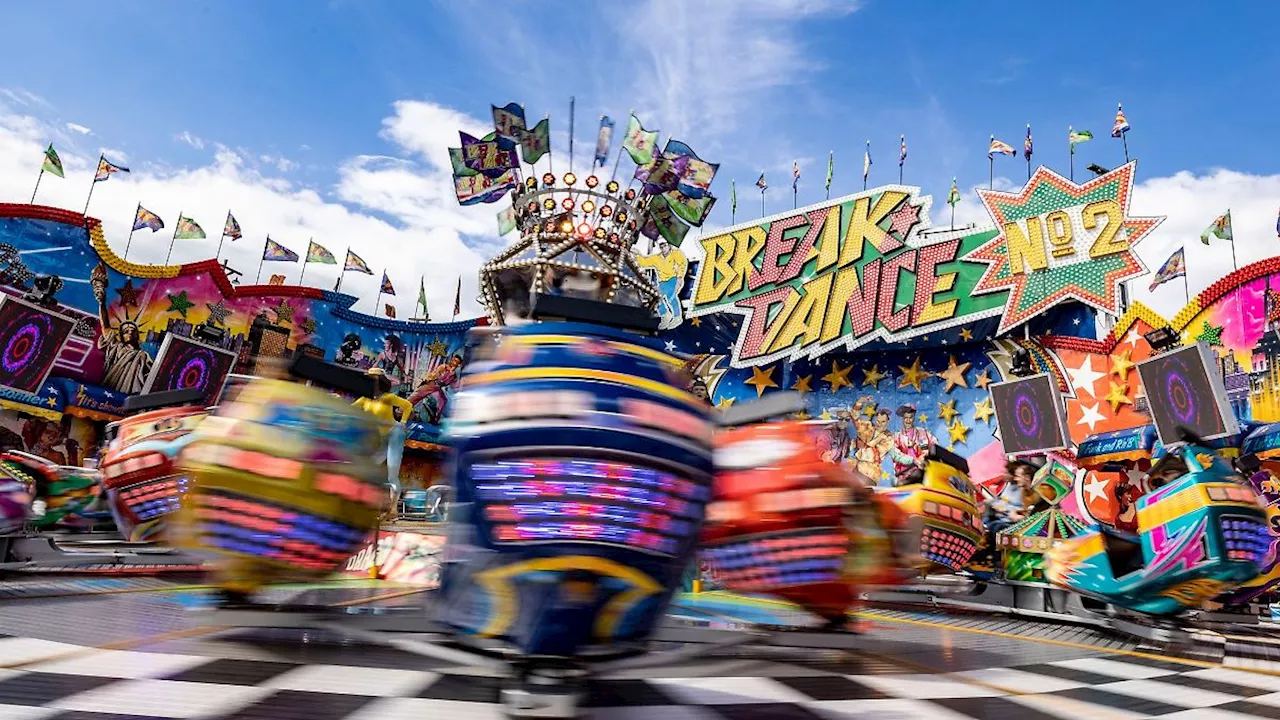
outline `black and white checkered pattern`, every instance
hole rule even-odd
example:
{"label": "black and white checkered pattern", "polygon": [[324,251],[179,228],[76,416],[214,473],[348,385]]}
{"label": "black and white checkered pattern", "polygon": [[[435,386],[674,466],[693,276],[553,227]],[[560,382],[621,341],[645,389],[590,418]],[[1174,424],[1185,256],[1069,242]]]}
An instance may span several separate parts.
{"label": "black and white checkered pattern", "polygon": [[[944,674],[843,675],[779,663],[768,677],[708,676],[676,668],[653,677],[600,679],[591,684],[587,704],[588,718],[677,720],[825,718],[1071,718],[1075,720],[1131,717],[1206,718],[1280,717],[1280,677],[1231,667],[1202,667],[1126,654]],[[144,718],[224,718],[272,720],[414,720],[481,719],[501,717],[496,703],[503,680],[473,668],[426,666],[418,656],[361,655],[368,667],[215,658],[193,655],[93,649],[28,638],[0,638],[0,664],[22,670],[0,670],[0,719],[117,720]]]}

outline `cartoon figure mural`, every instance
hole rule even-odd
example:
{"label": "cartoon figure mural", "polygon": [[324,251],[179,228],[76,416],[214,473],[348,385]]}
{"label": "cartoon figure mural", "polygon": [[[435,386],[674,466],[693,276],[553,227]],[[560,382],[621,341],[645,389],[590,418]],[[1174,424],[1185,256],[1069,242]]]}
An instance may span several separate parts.
{"label": "cartoon figure mural", "polygon": [[683,311],[680,299],[689,265],[687,258],[678,247],[672,247],[664,238],[657,241],[657,253],[649,255],[636,255],[636,261],[639,266],[651,270],[655,275],[660,292],[659,311],[662,318],[658,328],[663,330],[675,328],[683,322]]}
{"label": "cartoon figure mural", "polygon": [[[891,412],[885,407],[876,408],[873,399],[868,396],[863,396],[855,403],[852,414],[856,430],[854,441],[854,455],[856,468],[858,472],[876,484],[882,484],[890,478],[883,468],[884,462],[893,448],[894,438],[889,428]],[[865,416],[868,410],[872,411],[870,419]]]}

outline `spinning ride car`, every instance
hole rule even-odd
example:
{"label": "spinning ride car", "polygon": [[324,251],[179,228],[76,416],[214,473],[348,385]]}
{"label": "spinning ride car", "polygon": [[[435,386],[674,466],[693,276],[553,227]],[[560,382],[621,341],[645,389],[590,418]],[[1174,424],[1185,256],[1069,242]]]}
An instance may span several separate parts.
{"label": "spinning ride car", "polygon": [[824,461],[815,440],[813,425],[793,420],[772,420],[805,409],[799,394],[779,393],[747,405],[730,408],[722,416],[715,443],[716,479],[712,505],[708,507],[701,554],[710,564],[719,584],[733,592],[774,595],[795,603],[828,621],[829,626],[843,625],[862,585],[893,583],[900,578],[890,531],[900,531],[906,516],[889,500],[877,495],[845,465]]}
{"label": "spinning ride car", "polygon": [[691,560],[711,489],[711,419],[707,404],[687,391],[679,360],[663,352],[655,341],[615,326],[654,331],[657,322],[642,308],[537,294],[531,315],[542,322],[507,328],[494,356],[468,365],[443,432],[455,451],[450,529],[442,573],[440,620],[466,636],[497,639],[523,656],[585,657],[649,635]]}
{"label": "spinning ride car", "polygon": [[1256,576],[1271,544],[1266,517],[1251,486],[1211,450],[1189,438],[1188,444],[1161,462],[1175,464],[1186,473],[1137,499],[1137,534],[1099,526],[1050,550],[1045,575],[1053,584],[1139,612],[1164,616],[1194,607]]}
{"label": "spinning ride car", "polygon": [[953,572],[963,569],[974,556],[982,540],[984,526],[978,506],[977,491],[968,478],[968,465],[965,459],[934,445],[930,450],[919,482],[893,488],[880,488],[876,491],[891,500],[908,515],[924,520],[920,548],[923,558],[932,564]]}
{"label": "spinning ride car", "polygon": [[188,495],[179,512],[176,539],[186,547],[211,552],[218,557],[214,576],[228,601],[244,601],[263,584],[287,579],[325,577],[334,571],[366,541],[384,507],[386,474],[379,461],[386,455],[379,424],[372,416],[319,389],[281,380],[257,380],[245,386],[234,400],[222,404],[197,427],[178,461],[191,480]]}
{"label": "spinning ride car", "polygon": [[[23,452],[11,451],[0,454],[0,475],[7,497],[2,503],[4,524],[22,523],[18,516],[18,508],[21,503],[25,508],[25,520],[36,530],[57,529],[88,530],[111,516],[102,506],[101,488],[97,471],[91,469],[58,465],[40,457]],[[32,506],[40,502],[44,503],[43,512],[32,512]]]}
{"label": "spinning ride car", "polygon": [[209,412],[201,405],[189,405],[183,390],[176,393],[156,393],[154,398],[145,395],[130,399],[130,410],[140,406],[135,400],[151,406],[179,403],[180,407],[166,407],[134,415],[109,426],[108,433],[112,438],[101,459],[100,470],[112,515],[120,532],[131,542],[157,540],[164,535],[166,517],[177,510],[188,487],[188,480],[176,465],[177,454],[193,439],[192,432]]}

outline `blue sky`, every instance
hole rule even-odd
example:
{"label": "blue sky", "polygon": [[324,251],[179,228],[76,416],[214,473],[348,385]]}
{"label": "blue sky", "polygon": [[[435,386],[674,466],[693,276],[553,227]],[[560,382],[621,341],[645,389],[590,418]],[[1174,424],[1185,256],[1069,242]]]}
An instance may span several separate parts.
{"label": "blue sky", "polygon": [[[489,103],[522,102],[534,118],[551,112],[559,152],[566,151],[568,97],[577,95],[577,165],[585,165],[600,113],[620,119],[633,107],[649,127],[680,138],[723,167],[712,190],[722,198],[711,223],[729,224],[729,180],[738,180],[740,221],[759,211],[752,184],[761,170],[769,174],[771,211],[790,206],[790,164],[801,162],[800,204],[821,200],[827,152],[836,151],[834,196],[860,190],[862,143],[872,141],[872,184],[897,181],[897,136],[905,132],[910,153],[904,178],[941,201],[953,174],[965,190],[987,182],[986,142],[991,133],[1020,148],[1026,122],[1033,123],[1037,161],[1066,173],[1068,124],[1093,131],[1097,139],[1077,149],[1077,178],[1089,162],[1111,167],[1123,161],[1120,142],[1107,137],[1117,102],[1123,102],[1131,125],[1129,151],[1139,160],[1139,181],[1167,178],[1140,197],[1143,213],[1169,214],[1172,220],[1140,250],[1151,267],[1206,224],[1222,201],[1235,209],[1238,227],[1267,233],[1241,255],[1252,260],[1270,254],[1278,192],[1271,194],[1279,157],[1271,95],[1280,61],[1274,38],[1280,9],[1263,3],[1170,4],[1152,2],[982,3],[792,0],[574,2],[546,0],[476,3],[388,0],[163,2],[163,0],[58,2],[55,23],[46,4],[8,4],[0,14],[8,31],[0,52],[10,115],[35,118],[61,141],[91,158],[101,147],[119,150],[139,173],[150,170],[159,181],[228,182],[267,187],[294,198],[310,189],[338,224],[366,216],[397,229],[447,225],[458,237],[459,272],[493,248],[491,209],[463,213],[421,200],[415,181],[437,187],[450,110],[485,121]],[[325,223],[299,221],[290,244],[305,247],[307,232],[339,252],[350,238],[324,237]],[[271,202],[271,198],[222,183],[229,205]],[[1022,159],[997,158],[996,174],[1017,182],[1026,177]],[[263,213],[263,232],[286,232],[289,212]],[[981,220],[976,201],[969,197],[957,214]],[[240,170],[231,173],[218,145],[237,155]],[[10,123],[13,134],[34,139],[35,130]],[[1187,207],[1187,193],[1204,199],[1205,207]],[[404,275],[431,274],[429,264]],[[117,200],[131,210],[137,198]]]}

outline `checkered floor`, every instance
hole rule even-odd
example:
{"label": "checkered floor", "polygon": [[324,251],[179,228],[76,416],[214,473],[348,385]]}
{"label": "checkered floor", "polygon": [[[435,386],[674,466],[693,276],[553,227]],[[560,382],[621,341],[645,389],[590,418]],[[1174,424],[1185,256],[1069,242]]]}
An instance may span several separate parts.
{"label": "checkered floor", "polygon": [[[696,677],[687,668],[670,670],[679,677],[598,679],[590,688],[586,716],[619,720],[658,718],[662,720],[830,718],[1069,718],[1076,719],[1149,717],[1222,719],[1253,717],[1280,718],[1280,677],[1225,667],[1207,668],[1134,656],[1104,656],[954,673],[844,675],[775,662],[769,677],[724,677],[714,664],[705,667],[709,677]],[[475,669],[422,665],[431,669],[406,669],[404,658],[363,667],[218,658],[187,654],[94,650],[39,639],[0,638],[0,664],[23,669],[0,671],[0,720],[55,718],[62,720],[122,720],[129,718],[243,718],[266,720],[432,720],[497,718],[500,680]]]}

